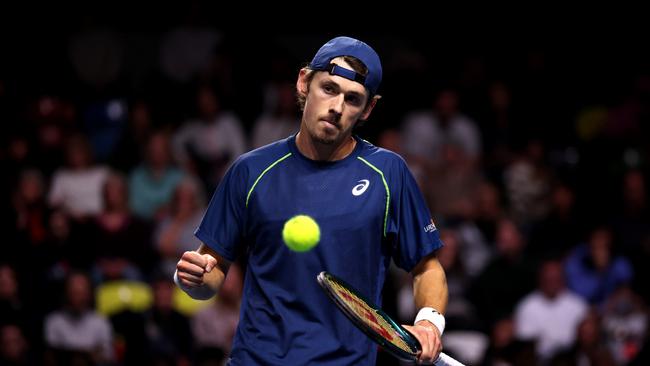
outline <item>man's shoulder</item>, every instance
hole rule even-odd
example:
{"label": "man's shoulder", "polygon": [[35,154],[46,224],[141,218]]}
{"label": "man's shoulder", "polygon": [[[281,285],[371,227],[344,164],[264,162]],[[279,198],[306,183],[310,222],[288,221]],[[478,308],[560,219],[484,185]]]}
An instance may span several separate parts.
{"label": "man's shoulder", "polygon": [[362,150],[359,155],[359,158],[364,160],[371,164],[376,165],[378,169],[380,166],[386,168],[399,168],[406,165],[405,160],[397,153],[391,150],[376,146],[365,140],[359,138],[359,142],[363,144]]}
{"label": "man's shoulder", "polygon": [[289,137],[252,150],[243,154],[236,160],[234,164],[239,167],[254,168],[259,167],[263,167],[263,169],[292,153],[289,144]]}

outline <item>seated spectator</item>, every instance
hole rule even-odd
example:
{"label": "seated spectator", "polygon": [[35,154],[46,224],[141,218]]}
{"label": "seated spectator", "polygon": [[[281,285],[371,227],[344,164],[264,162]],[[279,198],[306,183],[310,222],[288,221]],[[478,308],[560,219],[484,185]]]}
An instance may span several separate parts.
{"label": "seated spectator", "polygon": [[485,354],[484,359],[481,365],[485,366],[508,365],[521,365],[534,366],[538,365],[535,353],[535,343],[518,339],[515,336],[513,319],[509,317],[505,317],[495,322],[490,333],[490,344]]}
{"label": "seated spectator", "polygon": [[112,330],[108,321],[96,313],[92,307],[93,291],[90,280],[86,274],[79,272],[73,272],[68,275],[65,284],[65,304],[58,310],[48,315],[45,322],[45,340],[49,350],[49,356],[57,360],[61,364],[72,364],[72,360],[81,360],[85,362],[101,363],[110,362],[113,358],[113,345]]}
{"label": "seated spectator", "polygon": [[597,305],[602,305],[606,298],[614,292],[618,287],[629,283],[633,275],[631,265],[627,259],[621,256],[614,256],[612,247],[613,243],[612,233],[608,227],[599,227],[591,232],[588,243],[578,246],[569,256],[566,263],[567,283],[569,288],[592,304]]}
{"label": "seated spectator", "polygon": [[592,310],[578,325],[576,340],[571,348],[556,355],[550,363],[553,366],[576,366],[583,365],[614,366],[616,364],[604,341],[603,332],[598,314]]}
{"label": "seated spectator", "polygon": [[154,295],[154,302],[152,308],[144,313],[144,325],[147,347],[146,354],[150,355],[150,362],[157,364],[184,365],[189,364],[191,350],[193,339],[189,319],[173,309],[173,293],[175,286],[170,275],[158,274],[152,284]]}
{"label": "seated spectator", "polygon": [[295,86],[289,83],[284,82],[282,83],[275,83],[270,86],[266,94],[266,108],[262,115],[254,123],[252,133],[252,147],[257,148],[287,137],[297,132],[300,127],[300,120],[297,114],[297,105],[295,101]]}
{"label": "seated spectator", "polygon": [[152,134],[147,143],[144,162],[132,171],[129,180],[129,201],[132,212],[138,217],[148,220],[156,220],[164,216],[176,187],[183,177],[182,171],[174,166],[171,158],[169,136],[165,133],[161,131]]}
{"label": "seated spectator", "polygon": [[217,185],[228,168],[236,158],[246,151],[247,145],[241,122],[237,116],[231,112],[223,110],[215,91],[205,84],[198,89],[196,97],[196,104],[198,111],[197,118],[186,122],[178,129],[173,138],[173,152],[176,159],[186,171],[190,171],[199,176],[210,191]]}
{"label": "seated spectator", "polygon": [[641,298],[628,287],[621,287],[612,294],[606,301],[604,306],[602,323],[606,337],[606,343],[615,361],[619,364],[629,364],[640,361],[640,353],[648,337],[648,315],[646,307]]}
{"label": "seated spectator", "polygon": [[108,172],[107,168],[93,164],[92,151],[87,139],[81,135],[76,135],[69,138],[66,147],[66,159],[67,167],[58,169],[54,174],[48,198],[50,206],[63,209],[71,218],[82,220],[100,213],[102,209],[101,191]]}
{"label": "seated spectator", "polygon": [[467,295],[470,281],[470,277],[465,269],[463,260],[460,256],[462,245],[455,230],[443,229],[440,234],[441,239],[446,245],[438,251],[438,258],[440,263],[444,269],[447,280],[449,299],[445,313],[447,330],[460,330],[475,329],[478,323],[476,311],[472,303],[468,300]]}
{"label": "seated spectator", "polygon": [[534,288],[534,268],[530,260],[525,255],[526,241],[524,236],[512,220],[507,218],[501,218],[497,224],[495,248],[496,252],[495,256],[477,277],[472,286],[470,293],[472,302],[475,306],[480,318],[486,327],[491,327],[493,322],[510,314],[519,300]]}
{"label": "seated spectator", "polygon": [[38,364],[32,353],[30,353],[30,347],[22,330],[18,325],[9,323],[0,325],[0,365],[13,366],[21,366],[36,365]]}
{"label": "seated spectator", "polygon": [[518,303],[515,313],[515,333],[518,339],[535,341],[537,354],[539,358],[543,363],[549,360],[557,353],[570,347],[576,339],[576,332],[578,325],[587,314],[588,306],[580,297],[567,290],[565,286],[562,264],[556,260],[549,260],[541,264],[538,277],[538,289],[529,294]]}
{"label": "seated spectator", "polygon": [[93,278],[97,283],[109,280],[125,279],[132,280],[143,280],[143,271],[147,272],[150,268],[153,255],[151,248],[151,224],[132,215],[128,205],[128,190],[125,179],[121,174],[112,173],[108,178],[103,188],[103,211],[87,226],[88,242],[93,243],[93,247],[96,254]]}
{"label": "seated spectator", "polygon": [[199,247],[201,243],[194,235],[194,232],[201,222],[205,208],[205,200],[201,185],[194,178],[186,177],[175,189],[170,205],[169,215],[164,218],[157,227],[154,238],[155,242],[155,246],[161,259],[161,269],[171,277],[175,271],[178,260],[185,251],[192,251]]}

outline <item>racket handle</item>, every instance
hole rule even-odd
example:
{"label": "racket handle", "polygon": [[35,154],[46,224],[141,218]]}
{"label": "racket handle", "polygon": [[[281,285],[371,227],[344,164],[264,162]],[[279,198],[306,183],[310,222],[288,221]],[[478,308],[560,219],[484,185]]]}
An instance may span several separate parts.
{"label": "racket handle", "polygon": [[464,366],[463,364],[451,357],[446,354],[441,352],[439,355],[438,359],[434,362],[434,365],[439,366]]}

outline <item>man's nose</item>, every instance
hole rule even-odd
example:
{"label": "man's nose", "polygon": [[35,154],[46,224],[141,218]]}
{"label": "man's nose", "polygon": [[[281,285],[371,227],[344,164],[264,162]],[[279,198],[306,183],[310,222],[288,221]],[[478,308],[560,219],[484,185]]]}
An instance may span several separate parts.
{"label": "man's nose", "polygon": [[338,116],[337,117],[341,115],[343,112],[344,104],[345,100],[344,97],[346,97],[342,94],[338,94],[337,96],[332,99],[330,106],[330,113],[334,113]]}

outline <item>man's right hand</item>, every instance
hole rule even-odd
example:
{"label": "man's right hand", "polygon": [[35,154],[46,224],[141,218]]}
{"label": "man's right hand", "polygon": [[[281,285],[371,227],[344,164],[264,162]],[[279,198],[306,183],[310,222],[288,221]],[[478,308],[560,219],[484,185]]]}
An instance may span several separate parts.
{"label": "man's right hand", "polygon": [[194,289],[199,287],[203,287],[206,283],[205,278],[205,274],[210,273],[217,265],[217,259],[208,253],[202,254],[196,251],[186,251],[177,264],[177,274],[180,284],[187,289]]}

